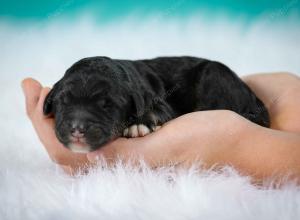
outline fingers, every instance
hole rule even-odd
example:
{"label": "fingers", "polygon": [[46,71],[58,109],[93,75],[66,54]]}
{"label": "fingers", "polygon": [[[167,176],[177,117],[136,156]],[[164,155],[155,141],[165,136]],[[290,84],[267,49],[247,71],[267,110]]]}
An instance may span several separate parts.
{"label": "fingers", "polygon": [[37,81],[31,78],[27,78],[23,80],[21,84],[25,98],[26,110],[27,115],[31,118],[33,112],[36,107],[39,100],[41,89],[42,91],[42,87],[41,84]]}

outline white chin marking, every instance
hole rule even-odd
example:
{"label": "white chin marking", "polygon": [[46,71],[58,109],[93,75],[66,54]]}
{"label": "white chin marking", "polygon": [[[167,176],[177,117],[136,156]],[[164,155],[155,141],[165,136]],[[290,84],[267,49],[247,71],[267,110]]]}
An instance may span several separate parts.
{"label": "white chin marking", "polygon": [[86,153],[90,152],[90,148],[91,149],[89,146],[85,146],[85,147],[75,144],[72,143],[68,146],[70,150],[76,153]]}

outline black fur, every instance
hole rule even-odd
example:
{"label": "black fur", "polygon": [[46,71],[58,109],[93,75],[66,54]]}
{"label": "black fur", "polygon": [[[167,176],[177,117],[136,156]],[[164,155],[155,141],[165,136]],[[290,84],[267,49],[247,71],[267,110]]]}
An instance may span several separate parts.
{"label": "black fur", "polygon": [[189,112],[205,110],[225,109],[231,110],[260,125],[269,127],[269,115],[264,105],[240,78],[226,66],[218,62],[192,57],[164,57],[146,60],[139,60],[135,61],[111,59],[107,57],[93,57],[80,60],[68,69],[62,79],[56,83],[44,102],[44,115],[53,113],[55,117],[57,137],[67,148],[70,142],[69,138],[72,121],[81,119],[86,129],[86,141],[91,148],[90,150],[95,150],[110,140],[121,135],[123,130],[133,124],[143,124],[152,129],[155,125],[160,125],[174,118]]}

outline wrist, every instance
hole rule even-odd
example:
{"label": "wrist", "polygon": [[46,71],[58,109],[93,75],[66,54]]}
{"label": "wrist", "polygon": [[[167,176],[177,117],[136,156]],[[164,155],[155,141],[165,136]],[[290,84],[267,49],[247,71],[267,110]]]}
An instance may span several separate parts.
{"label": "wrist", "polygon": [[[240,158],[239,157],[243,152],[243,148],[241,147],[245,141],[249,141],[251,139],[250,134],[255,130],[257,126],[252,123],[234,112],[226,110],[219,111],[215,111],[210,119],[210,124],[205,126],[199,124],[199,127],[204,128],[200,132],[196,130],[192,141],[198,146],[190,148],[196,152],[191,152],[194,157],[198,157],[201,161],[205,167],[209,168],[213,166],[220,165],[234,165],[236,160],[237,162]],[[190,159],[193,161],[193,158]]]}

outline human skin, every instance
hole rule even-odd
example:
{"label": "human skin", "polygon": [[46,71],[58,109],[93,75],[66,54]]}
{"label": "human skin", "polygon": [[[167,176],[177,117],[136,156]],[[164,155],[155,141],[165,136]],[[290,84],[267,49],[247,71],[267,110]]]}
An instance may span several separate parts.
{"label": "human skin", "polygon": [[80,154],[72,152],[63,146],[57,139],[54,132],[54,118],[43,116],[43,101],[51,88],[43,88],[39,82],[30,78],[23,80],[22,85],[26,102],[26,112],[32,123],[40,140],[45,147],[51,159],[60,165],[68,173],[72,174],[86,167],[95,165],[97,158],[102,157],[112,166],[119,158],[125,162],[137,162],[141,157],[150,167],[167,166],[172,164],[188,167],[197,162],[201,162],[204,168],[210,168],[216,166],[231,165],[243,174],[252,176],[254,180],[260,181],[268,177],[289,175],[293,178],[300,178],[300,120],[298,116],[300,112],[300,81],[297,76],[287,73],[274,73],[272,74],[260,74],[247,76],[243,79],[265,104],[270,113],[271,121],[271,128],[265,128],[251,122],[231,111],[225,110],[204,111],[190,113],[174,119],[163,125],[161,129],[144,137],[136,138],[119,138],[107,144],[94,152],[86,154]]}

